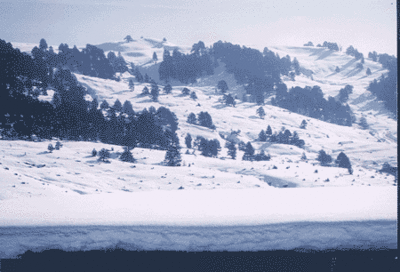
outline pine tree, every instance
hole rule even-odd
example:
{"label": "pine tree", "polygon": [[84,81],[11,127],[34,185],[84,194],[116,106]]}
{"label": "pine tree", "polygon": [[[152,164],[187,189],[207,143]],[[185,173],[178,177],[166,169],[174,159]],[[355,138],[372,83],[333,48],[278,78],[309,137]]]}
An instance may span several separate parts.
{"label": "pine tree", "polygon": [[56,150],[59,150],[62,146],[62,144],[58,141],[57,140],[55,147]]}
{"label": "pine tree", "polygon": [[189,89],[185,87],[182,91],[182,94],[187,95],[189,95],[190,91]]}
{"label": "pine tree", "polygon": [[148,90],[147,86],[145,86],[142,91],[142,95],[149,95],[149,88]]}
{"label": "pine tree", "polygon": [[263,107],[259,107],[256,112],[257,112],[257,114],[261,117],[259,118],[264,119],[265,114],[266,115],[264,110]]}
{"label": "pine tree", "polygon": [[172,143],[169,147],[166,153],[165,158],[166,164],[169,166],[181,166],[181,156],[179,143]]}
{"label": "pine tree", "polygon": [[192,146],[192,138],[190,134],[188,133],[186,137],[185,138],[185,143],[187,147],[187,148],[191,148]]}
{"label": "pine tree", "polygon": [[305,120],[303,120],[300,126],[301,129],[306,129],[307,123]]}
{"label": "pine tree", "polygon": [[106,110],[110,108],[110,107],[107,101],[105,100],[104,99],[100,106],[101,111],[102,110]]}
{"label": "pine tree", "polygon": [[242,159],[245,160],[249,161],[250,160],[252,161],[254,157],[254,153],[255,151],[253,147],[249,141],[246,145],[245,150],[245,152]]}
{"label": "pine tree", "polygon": [[223,102],[224,101],[226,105],[232,105],[234,108],[236,103],[235,100],[230,93],[226,94],[228,95],[224,94],[223,98]]}
{"label": "pine tree", "polygon": [[128,44],[130,42],[133,41],[132,37],[129,35],[128,35],[123,39],[127,41]]}
{"label": "pine tree", "polygon": [[158,58],[156,52],[153,52],[153,61],[156,62],[158,61]]}
{"label": "pine tree", "polygon": [[158,84],[152,84],[151,92],[151,96],[153,101],[158,101],[159,93],[159,89],[157,85]]}
{"label": "pine tree", "polygon": [[166,94],[170,94],[172,90],[172,88],[170,84],[168,84],[164,87],[164,91]]}
{"label": "pine tree", "polygon": [[271,136],[272,134],[272,130],[269,124],[266,131],[266,135]]}
{"label": "pine tree", "polygon": [[133,156],[130,150],[129,151],[129,147],[124,147],[124,152],[121,154],[120,159],[121,161],[128,162],[134,162],[136,161]]}
{"label": "pine tree", "polygon": [[262,142],[265,142],[267,138],[266,134],[265,134],[264,130],[261,130],[260,134],[259,132],[258,140]]}
{"label": "pine tree", "polygon": [[49,144],[48,147],[49,152],[50,152],[51,154],[54,149],[53,145],[51,144]]}
{"label": "pine tree", "polygon": [[364,130],[369,128],[369,126],[367,122],[365,117],[363,116],[362,116],[359,121],[361,123],[359,123],[362,128],[363,130],[364,128]]}
{"label": "pine tree", "polygon": [[349,158],[342,152],[341,151],[337,158],[335,162],[337,165],[338,163],[338,167],[350,169],[348,168],[351,168],[351,164]]}
{"label": "pine tree", "polygon": [[131,91],[134,91],[134,83],[132,79],[130,79],[129,82],[129,87]]}
{"label": "pine tree", "polygon": [[321,164],[322,165],[326,165],[332,162],[332,157],[325,152],[324,150],[320,150],[317,159]]}
{"label": "pine tree", "polygon": [[135,113],[133,109],[132,105],[130,101],[126,100],[123,105],[122,108],[122,113],[124,113],[128,115],[129,117],[133,117]]}
{"label": "pine tree", "polygon": [[367,68],[366,72],[366,76],[367,74],[368,76],[372,74],[371,70],[369,69],[371,68]]}
{"label": "pine tree", "polygon": [[45,51],[49,48],[48,47],[46,40],[42,38],[40,41],[39,45],[39,49],[44,52]]}
{"label": "pine tree", "polygon": [[190,95],[190,98],[194,100],[198,99],[197,98],[197,95],[196,94],[193,90]]}
{"label": "pine tree", "polygon": [[305,152],[303,152],[301,158],[301,160],[304,160],[302,161],[307,160],[307,158]]}
{"label": "pine tree", "polygon": [[120,112],[122,109],[122,105],[120,101],[118,100],[120,99],[116,99],[116,100],[112,108],[117,112]]}
{"label": "pine tree", "polygon": [[234,142],[233,141],[229,141],[227,142],[228,154],[233,160],[236,159],[236,154],[237,150]]}
{"label": "pine tree", "polygon": [[94,158],[97,154],[97,152],[95,148],[92,150],[92,155]]}
{"label": "pine tree", "polygon": [[340,72],[340,68],[337,66],[335,70],[336,73],[339,73]]}
{"label": "pine tree", "polygon": [[218,89],[223,93],[224,93],[228,90],[229,90],[228,86],[225,80],[220,80],[217,85],[217,89]]}
{"label": "pine tree", "polygon": [[110,157],[110,155],[109,151],[103,148],[103,149],[100,150],[99,155],[99,160],[103,161],[103,162],[107,161],[105,160]]}
{"label": "pine tree", "polygon": [[192,124],[196,124],[197,122],[196,115],[194,113],[190,113],[187,119],[187,123]]}
{"label": "pine tree", "polygon": [[292,65],[295,71],[296,76],[297,75],[300,75],[300,66],[298,61],[296,57],[293,59]]}

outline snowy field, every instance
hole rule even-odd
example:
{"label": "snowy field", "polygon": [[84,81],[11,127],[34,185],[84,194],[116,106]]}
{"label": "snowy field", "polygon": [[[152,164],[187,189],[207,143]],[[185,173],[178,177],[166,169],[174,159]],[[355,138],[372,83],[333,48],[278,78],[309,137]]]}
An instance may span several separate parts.
{"label": "snowy field", "polygon": [[[357,123],[350,127],[335,125],[301,115],[267,104],[263,106],[267,116],[261,120],[256,114],[257,104],[238,101],[235,108],[226,106],[220,102],[221,94],[214,93],[217,82],[222,79],[226,80],[232,94],[241,97],[245,89],[220,65],[213,76],[205,77],[186,87],[197,93],[197,101],[181,95],[182,84],[173,84],[172,95],[160,93],[159,102],[154,102],[148,97],[140,96],[142,89],[151,84],[135,82],[135,91],[129,90],[128,81],[135,78],[128,73],[122,74],[120,82],[76,74],[78,81],[86,88],[91,99],[105,100],[112,106],[117,98],[122,102],[129,99],[135,111],[162,106],[169,108],[179,119],[178,136],[183,147],[186,134],[220,140],[222,149],[217,158],[202,157],[197,149],[194,154],[184,154],[188,148],[181,148],[183,167],[168,167],[163,165],[165,151],[136,148],[132,151],[136,163],[122,162],[118,159],[123,150],[120,146],[89,142],[62,141],[63,147],[50,153],[46,150],[49,143],[55,144],[56,140],[39,142],[0,140],[0,258],[15,256],[29,249],[38,250],[57,248],[68,250],[86,250],[120,246],[125,249],[211,251],[225,250],[232,251],[249,250],[354,248],[397,248],[397,186],[393,176],[378,172],[385,161],[397,167],[397,122],[383,106],[365,90],[369,82],[386,72],[380,65],[366,58],[363,70],[358,72],[353,58],[341,52],[332,52],[324,48],[292,47],[283,46],[269,49],[280,55],[298,59],[303,73],[293,81],[283,78],[288,87],[319,85],[326,97],[338,95],[340,89],[349,84],[355,86],[348,103],[358,119],[365,115],[370,128],[364,131]],[[126,60],[138,66],[143,75],[147,73],[158,82],[158,67],[164,48],[172,51],[174,47],[189,53],[189,48],[151,39],[140,39],[128,44],[123,42],[106,43],[99,46],[106,51],[120,51]],[[243,152],[239,150],[235,161],[228,157],[224,138],[233,130],[242,132],[236,138],[245,142],[251,141],[256,151],[263,150],[271,155],[272,160],[259,162],[242,161]],[[257,141],[258,133],[269,125],[277,133],[282,127],[297,132],[306,143],[303,150],[294,146]],[[342,150],[350,159],[354,172],[351,176],[346,169],[321,166],[316,159],[322,148],[335,159]],[[192,112],[196,114],[206,110],[212,117],[216,130],[186,123],[187,116]],[[110,163],[100,162],[90,154],[93,148],[111,150]],[[35,45],[12,43],[23,52],[30,52]],[[298,128],[303,118],[308,122],[307,129]],[[159,60],[156,64],[151,60],[153,52],[157,52]],[[49,95],[39,97],[45,100],[51,100],[53,92],[49,91]],[[372,76],[365,77],[365,70],[370,67]],[[342,69],[340,73],[334,73],[336,66]],[[303,151],[308,159],[300,160]]]}

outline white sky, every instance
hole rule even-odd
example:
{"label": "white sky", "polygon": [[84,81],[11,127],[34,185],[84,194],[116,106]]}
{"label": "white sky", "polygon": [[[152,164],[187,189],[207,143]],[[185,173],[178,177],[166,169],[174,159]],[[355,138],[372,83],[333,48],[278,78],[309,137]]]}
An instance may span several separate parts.
{"label": "white sky", "polygon": [[277,45],[301,45],[311,40],[315,45],[325,41],[336,42],[346,48],[351,44],[365,54],[374,50],[380,53],[387,53],[397,56],[396,31],[396,2],[392,0],[354,0],[350,1],[344,0],[325,1],[249,0],[244,1],[232,0],[172,0],[168,1],[152,0],[143,1],[113,0],[0,0],[0,38],[12,42],[28,42],[39,43],[40,38],[45,38],[48,44],[58,45],[63,42],[71,45],[99,44],[104,42],[120,40],[129,34],[135,39],[141,36],[161,39],[165,37],[170,41],[177,44],[190,45],[201,40],[208,46],[219,40],[227,41],[261,49],[266,46]]}

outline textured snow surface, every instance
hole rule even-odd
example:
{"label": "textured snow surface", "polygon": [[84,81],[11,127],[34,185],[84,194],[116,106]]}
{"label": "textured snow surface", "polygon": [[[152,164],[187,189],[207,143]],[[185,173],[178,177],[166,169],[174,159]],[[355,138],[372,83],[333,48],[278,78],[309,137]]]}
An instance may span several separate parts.
{"label": "textured snow surface", "polygon": [[136,193],[118,193],[102,195],[91,195],[50,198],[37,197],[2,200],[0,208],[0,257],[10,257],[28,250],[42,250],[48,248],[58,248],[66,250],[80,250],[99,249],[119,246],[126,249],[155,250],[225,250],[232,251],[306,248],[323,249],[342,247],[384,247],[397,248],[397,213],[396,209],[397,191],[395,187],[354,187],[352,188],[315,188],[261,189],[184,191],[152,191]]}

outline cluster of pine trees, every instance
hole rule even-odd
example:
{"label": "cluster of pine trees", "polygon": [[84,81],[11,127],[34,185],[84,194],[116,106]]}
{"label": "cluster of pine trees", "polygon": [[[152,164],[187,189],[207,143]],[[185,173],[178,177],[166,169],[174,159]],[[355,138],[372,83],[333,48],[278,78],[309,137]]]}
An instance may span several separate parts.
{"label": "cluster of pine trees", "polygon": [[[197,136],[193,143],[193,147],[196,148],[196,146],[199,151],[201,151],[201,155],[208,157],[217,157],[219,152],[221,149],[220,142],[216,139],[208,140],[201,136]],[[190,148],[192,147],[192,142],[191,144],[192,139],[190,135],[191,134],[187,134],[185,141],[187,147]]]}
{"label": "cluster of pine trees", "polygon": [[356,60],[360,60],[361,58],[361,63],[364,63],[364,58],[363,54],[356,49],[351,45],[346,49],[346,54],[351,56],[355,57]]}
{"label": "cluster of pine trees", "polygon": [[329,97],[327,101],[323,96],[323,92],[319,86],[312,87],[307,86],[303,88],[297,86],[291,88],[288,92],[286,84],[278,84],[276,91],[276,97],[271,100],[272,104],[303,115],[340,125],[351,126],[354,121],[354,117],[348,104],[344,104],[339,101],[336,101],[333,97]]}
{"label": "cluster of pine trees", "polygon": [[317,45],[317,47],[326,47],[331,50],[339,51],[339,45],[338,47],[337,43],[330,42],[324,41],[324,43],[322,45],[320,44]]}
{"label": "cluster of pine trees", "polygon": [[386,76],[382,75],[377,81],[376,79],[370,83],[367,89],[372,93],[377,96],[378,99],[384,102],[387,109],[394,113],[397,113],[397,60],[394,56],[390,56],[387,54],[381,54],[377,55],[375,51],[373,52],[370,57],[373,57],[382,64],[383,67],[389,70],[389,72]]}
{"label": "cluster of pine trees", "polygon": [[212,75],[214,72],[214,64],[211,55],[210,50],[206,48],[203,42],[199,41],[198,43],[193,45],[192,49],[190,54],[183,54],[176,49],[173,52],[171,57],[169,50],[164,49],[163,60],[160,64],[159,71],[160,80],[165,80],[165,82],[169,82],[171,78],[178,80],[183,83],[187,84],[196,82],[196,79],[204,75]]}
{"label": "cluster of pine trees", "polygon": [[[345,153],[341,152],[340,152],[336,160],[335,159],[335,164],[339,167],[348,169],[349,174],[352,174],[353,172],[352,166],[349,159]],[[332,163],[332,157],[323,150],[320,150],[318,154],[317,160],[323,165],[326,166]]]}
{"label": "cluster of pine trees", "polygon": [[268,141],[272,143],[276,143],[294,145],[300,148],[301,148],[305,145],[305,141],[302,139],[300,139],[296,131],[292,133],[287,129],[282,128],[282,129],[279,133],[275,132],[273,133],[271,128],[268,124],[266,131],[262,130],[259,134],[258,139],[259,141],[264,142]]}
{"label": "cluster of pine trees", "polygon": [[198,114],[197,119],[196,116],[194,113],[190,113],[187,119],[187,123],[191,124],[195,124],[206,127],[211,129],[215,129],[216,128],[214,124],[213,123],[211,115],[207,112],[203,112],[203,111]]}

